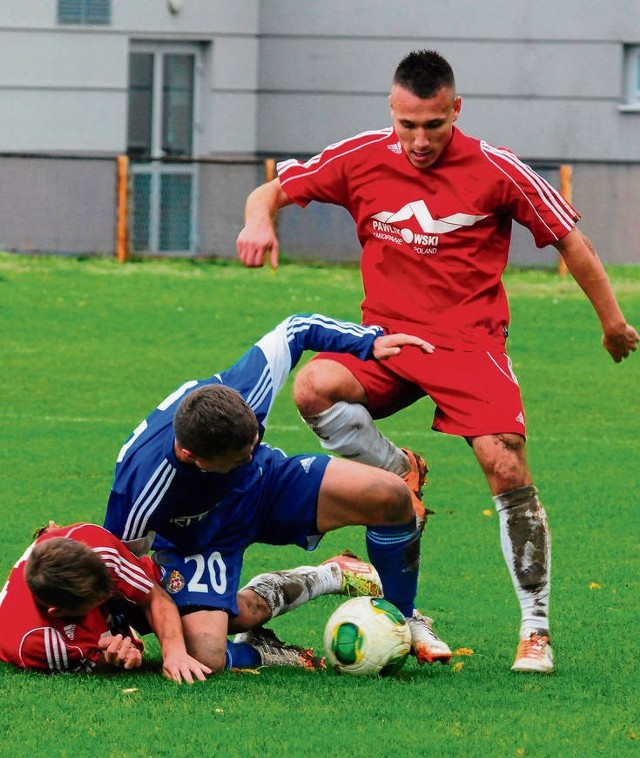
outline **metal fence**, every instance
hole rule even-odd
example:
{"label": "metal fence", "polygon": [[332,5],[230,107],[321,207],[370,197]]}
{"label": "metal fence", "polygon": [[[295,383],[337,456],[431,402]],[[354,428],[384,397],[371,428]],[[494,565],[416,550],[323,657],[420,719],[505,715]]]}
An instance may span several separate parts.
{"label": "metal fence", "polygon": [[[133,256],[163,256],[236,258],[235,240],[243,224],[245,198],[249,192],[270,176],[274,161],[209,159],[186,161],[167,160],[142,163],[131,162],[124,156],[71,156],[24,154],[0,154],[0,250],[82,255],[116,255],[121,261]],[[594,241],[604,263],[640,263],[640,164],[580,164],[573,165],[573,200],[585,218],[581,226]],[[344,209],[312,202],[307,208],[286,207],[278,217],[278,232],[282,251],[291,259],[310,259],[343,262],[359,261],[360,249],[351,217]],[[514,266],[557,266],[555,251],[537,251],[528,232],[515,225],[510,260]],[[535,167],[556,187],[562,187],[560,165]],[[562,192],[567,195],[566,181]]]}

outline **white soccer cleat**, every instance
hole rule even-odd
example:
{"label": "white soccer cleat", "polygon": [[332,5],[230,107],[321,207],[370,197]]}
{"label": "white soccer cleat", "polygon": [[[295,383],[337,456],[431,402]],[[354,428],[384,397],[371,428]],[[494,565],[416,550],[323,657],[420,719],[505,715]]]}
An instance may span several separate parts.
{"label": "white soccer cleat", "polygon": [[351,597],[365,596],[382,597],[383,593],[381,581],[377,571],[372,565],[361,560],[348,549],[339,555],[324,561],[322,565],[337,564],[341,574],[341,586],[339,594]]}
{"label": "white soccer cleat", "polygon": [[247,631],[236,634],[234,638],[234,643],[245,643],[250,645],[258,651],[263,666],[281,666],[299,668],[310,670],[322,670],[326,668],[325,659],[314,655],[313,650],[293,645],[289,645],[280,640],[272,630],[264,627],[258,627]]}
{"label": "white soccer cleat", "polygon": [[520,641],[518,647],[515,660],[511,668],[512,671],[520,672],[541,673],[552,673],[554,669],[554,659],[549,637],[532,633],[530,636]]}
{"label": "white soccer cleat", "polygon": [[423,615],[415,608],[412,617],[407,617],[407,622],[410,628],[412,641],[411,653],[416,656],[419,664],[439,662],[446,665],[451,661],[452,653],[448,645],[438,637],[432,629],[433,620]]}

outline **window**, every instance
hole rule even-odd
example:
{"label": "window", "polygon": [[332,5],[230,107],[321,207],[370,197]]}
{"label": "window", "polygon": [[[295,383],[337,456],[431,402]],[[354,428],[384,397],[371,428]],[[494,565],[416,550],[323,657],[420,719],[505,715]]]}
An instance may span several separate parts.
{"label": "window", "polygon": [[624,72],[625,76],[624,99],[623,110],[640,110],[640,44],[638,45],[625,45],[624,50]]}
{"label": "window", "polygon": [[63,24],[109,24],[111,19],[111,0],[58,0],[58,23]]}
{"label": "window", "polygon": [[157,48],[144,47],[131,52],[129,62],[128,155],[133,158],[190,157],[193,153],[195,77],[197,49]]}
{"label": "window", "polygon": [[131,228],[133,249],[137,251],[180,253],[197,250],[198,165],[188,160],[195,152],[198,81],[202,51],[198,44],[154,41],[133,41],[129,58],[129,95],[127,147],[133,179]]}

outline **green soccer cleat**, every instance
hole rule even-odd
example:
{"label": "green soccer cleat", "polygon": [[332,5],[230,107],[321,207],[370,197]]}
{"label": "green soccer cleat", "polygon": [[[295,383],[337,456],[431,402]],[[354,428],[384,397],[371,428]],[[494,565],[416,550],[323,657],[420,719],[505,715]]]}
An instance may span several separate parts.
{"label": "green soccer cleat", "polygon": [[321,565],[337,564],[341,573],[341,587],[338,594],[350,597],[367,596],[382,597],[383,593],[381,582],[377,571],[372,565],[361,560],[349,550],[345,550],[340,554],[325,561]]}

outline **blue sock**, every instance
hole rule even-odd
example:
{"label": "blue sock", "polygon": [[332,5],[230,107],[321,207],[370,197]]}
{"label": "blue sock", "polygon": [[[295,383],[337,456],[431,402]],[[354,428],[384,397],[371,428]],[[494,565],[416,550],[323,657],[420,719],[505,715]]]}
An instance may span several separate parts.
{"label": "blue sock", "polygon": [[379,573],[383,588],[385,599],[395,605],[406,616],[412,616],[417,588],[420,555],[420,535],[414,518],[408,524],[399,526],[377,526],[366,529],[366,540],[369,559]]}
{"label": "blue sock", "polygon": [[225,671],[234,668],[246,668],[255,669],[262,665],[262,660],[258,650],[248,643],[240,642],[238,643],[227,641],[226,660]]}

